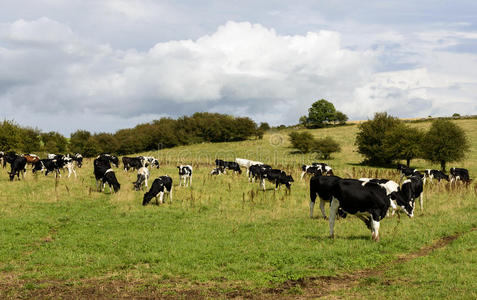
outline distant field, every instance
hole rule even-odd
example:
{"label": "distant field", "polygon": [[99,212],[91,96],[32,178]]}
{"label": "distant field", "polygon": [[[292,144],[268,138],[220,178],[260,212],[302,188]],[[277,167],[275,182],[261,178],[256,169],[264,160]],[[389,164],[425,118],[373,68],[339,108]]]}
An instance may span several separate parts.
{"label": "distant field", "polygon": [[[161,168],[151,170],[152,178],[166,174],[174,178],[174,202],[161,205],[141,206],[143,193],[131,190],[136,173],[115,170],[122,188],[118,194],[96,193],[91,160],[87,160],[76,178],[34,176],[30,173],[21,182],[9,182],[6,171],[0,169],[0,244],[0,298],[88,298],[92,297],[211,298],[257,297],[268,298],[286,297],[365,298],[394,298],[407,299],[426,298],[477,299],[477,194],[477,185],[452,189],[447,184],[426,186],[423,213],[417,208],[413,220],[403,216],[383,219],[380,243],[371,242],[370,233],[358,218],[348,217],[335,225],[336,239],[329,239],[328,222],[319,218],[309,219],[308,180],[300,181],[300,164],[319,160],[312,156],[294,153],[289,144],[286,131],[268,132],[263,139],[232,143],[202,144],[150,152],[161,161]],[[290,195],[283,190],[274,191],[269,183],[265,192],[258,189],[258,184],[248,183],[245,174],[212,177],[208,175],[216,158],[232,160],[236,157],[258,160],[286,170],[296,178]],[[358,127],[353,125],[309,131],[318,136],[333,136],[342,146],[342,151],[327,161],[341,177],[378,176],[398,180],[397,173],[392,169],[380,169],[361,166],[362,157],[355,152],[354,139]],[[456,120],[466,131],[472,143],[469,159],[454,165],[468,168],[473,178],[477,173],[477,120]],[[193,188],[178,187],[177,167],[180,162],[194,165]],[[417,159],[411,164],[418,169],[439,167]],[[410,125],[427,129],[430,123],[424,122]]]}

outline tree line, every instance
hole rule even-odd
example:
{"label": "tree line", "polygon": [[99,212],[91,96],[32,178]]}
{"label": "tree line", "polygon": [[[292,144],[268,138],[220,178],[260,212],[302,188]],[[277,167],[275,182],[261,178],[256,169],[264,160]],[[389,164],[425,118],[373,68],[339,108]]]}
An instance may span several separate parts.
{"label": "tree line", "polygon": [[80,153],[86,157],[92,157],[102,153],[107,153],[123,155],[203,142],[223,142],[240,141],[252,138],[262,138],[265,130],[270,127],[265,122],[259,126],[248,117],[235,117],[223,114],[203,112],[181,117],[177,119],[163,118],[148,123],[140,124],[132,128],[118,130],[114,133],[94,133],[84,130],[78,130],[71,135],[69,140],[57,132],[42,133],[40,130],[28,127],[22,127],[12,121],[5,120],[0,125],[0,151],[15,151],[25,153],[37,152],[60,153]]}

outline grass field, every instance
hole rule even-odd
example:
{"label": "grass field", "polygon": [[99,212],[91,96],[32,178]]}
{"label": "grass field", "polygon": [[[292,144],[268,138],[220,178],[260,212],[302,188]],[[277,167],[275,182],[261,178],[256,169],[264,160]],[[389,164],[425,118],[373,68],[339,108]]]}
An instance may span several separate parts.
{"label": "grass field", "polygon": [[[152,178],[168,173],[174,180],[173,202],[160,205],[141,206],[143,193],[131,190],[136,174],[115,170],[122,189],[115,194],[96,192],[91,160],[87,160],[76,178],[33,176],[30,172],[23,181],[9,182],[6,170],[0,170],[0,271],[0,298],[86,298],[95,297],[118,298],[245,298],[309,297],[339,298],[404,298],[475,299],[477,295],[477,201],[477,186],[450,188],[447,184],[425,186],[424,212],[417,209],[414,218],[386,218],[381,222],[380,243],[372,242],[370,233],[359,219],[351,217],[338,221],[335,227],[335,239],[329,239],[328,222],[319,218],[309,219],[308,180],[300,181],[300,164],[318,160],[310,155],[295,154],[289,146],[286,131],[266,133],[264,139],[232,143],[202,144],[150,152],[161,161],[161,168],[151,170]],[[269,183],[265,192],[258,189],[258,184],[248,183],[245,175],[208,176],[216,157],[232,161],[236,156],[258,160],[286,170],[295,178],[291,194],[273,190]],[[353,145],[357,126],[311,130],[315,136],[331,135],[342,144],[342,152],[327,161],[341,177],[384,177],[399,180],[395,170],[370,168],[359,165],[361,158]],[[468,168],[472,178],[477,174],[477,120],[455,121],[466,130],[472,145],[468,159],[455,165]],[[178,187],[177,167],[180,162],[194,165],[193,188]],[[421,160],[411,162],[417,168],[438,167]],[[411,126],[428,127],[430,123],[423,122]]]}

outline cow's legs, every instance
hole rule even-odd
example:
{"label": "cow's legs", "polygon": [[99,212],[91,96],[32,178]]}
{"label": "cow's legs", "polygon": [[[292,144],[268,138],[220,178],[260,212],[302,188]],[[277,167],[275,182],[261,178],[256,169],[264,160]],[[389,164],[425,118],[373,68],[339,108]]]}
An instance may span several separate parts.
{"label": "cow's legs", "polygon": [[310,218],[313,218],[313,212],[315,203],[314,201],[310,201]]}
{"label": "cow's legs", "polygon": [[420,208],[422,212],[423,209],[423,194],[422,192],[419,198],[420,204]]}
{"label": "cow's legs", "polygon": [[327,219],[325,211],[325,202],[324,200],[320,198],[320,208],[322,215],[325,220]]}
{"label": "cow's legs", "polygon": [[330,213],[329,222],[330,234],[330,238],[334,238],[334,225],[338,209],[340,204],[338,199],[334,198],[333,198],[331,202]]}
{"label": "cow's legs", "polygon": [[301,180],[303,180],[303,178],[306,173],[307,172],[302,172],[300,179]]}
{"label": "cow's legs", "polygon": [[261,185],[264,192],[265,190],[265,179],[262,178],[261,181]]}
{"label": "cow's legs", "polygon": [[374,220],[371,216],[371,221],[372,239],[375,240],[377,243],[379,240],[379,232],[380,222],[378,221],[374,221]]}
{"label": "cow's legs", "polygon": [[161,193],[160,191],[160,197],[159,195],[160,201],[160,203],[163,204],[163,200],[164,192],[163,190]]}
{"label": "cow's legs", "polygon": [[172,203],[172,192],[173,188],[171,185],[171,188],[169,192],[170,203]]}

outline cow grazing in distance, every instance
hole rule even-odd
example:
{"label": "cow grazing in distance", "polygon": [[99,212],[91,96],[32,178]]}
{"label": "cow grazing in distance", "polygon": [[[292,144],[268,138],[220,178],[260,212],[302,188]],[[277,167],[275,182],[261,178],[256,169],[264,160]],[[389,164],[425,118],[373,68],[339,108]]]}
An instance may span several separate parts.
{"label": "cow grazing in distance", "polygon": [[248,177],[249,173],[249,170],[252,165],[263,165],[263,163],[262,162],[254,161],[246,159],[240,158],[236,158],[235,161],[239,166],[247,168],[246,169],[246,173]]}
{"label": "cow grazing in distance", "polygon": [[401,174],[400,183],[404,177],[418,176],[422,178],[425,176],[417,170],[415,169],[410,168],[402,164],[398,164],[397,166],[397,170],[400,171]]}
{"label": "cow grazing in distance", "polygon": [[119,168],[119,161],[118,157],[114,156],[115,155],[105,154],[101,154],[95,159],[101,159],[102,161],[107,160],[117,168],[118,166]]}
{"label": "cow grazing in distance", "polygon": [[264,191],[265,191],[265,179],[266,179],[271,182],[275,183],[275,190],[277,190],[283,183],[289,191],[291,187],[291,183],[295,181],[294,180],[291,175],[287,175],[284,171],[277,169],[262,169],[260,178],[261,180],[261,185]]}
{"label": "cow grazing in distance", "polygon": [[233,171],[235,172],[233,173],[237,173],[241,174],[242,172],[240,167],[238,163],[234,162],[225,161],[224,164],[225,169],[227,169]]}
{"label": "cow grazing in distance", "polygon": [[210,175],[220,175],[225,173],[225,171],[223,167],[217,167],[213,169],[210,173]]}
{"label": "cow grazing in distance", "polygon": [[400,192],[404,199],[409,203],[411,203],[413,208],[414,208],[415,204],[415,199],[419,198],[421,212],[423,209],[423,179],[419,176],[411,176],[411,177],[403,182],[401,186],[401,192]]}
{"label": "cow grazing in distance", "polygon": [[433,179],[437,179],[439,183],[441,180],[445,180],[450,181],[449,176],[447,175],[443,172],[439,170],[431,169],[426,169],[424,172],[424,183],[425,185],[427,178],[432,184]]}
{"label": "cow grazing in distance", "polygon": [[313,213],[316,197],[319,196],[320,200],[320,208],[323,218],[327,219],[325,211],[325,202],[331,203],[332,199],[332,195],[333,190],[338,182],[342,178],[335,176],[313,176],[310,180],[310,218],[313,218]]}
{"label": "cow grazing in distance", "polygon": [[160,168],[159,163],[157,159],[151,156],[142,156],[142,157],[144,160],[144,166],[146,167],[151,166],[151,168],[154,167],[158,169]]}
{"label": "cow grazing in distance", "polygon": [[16,155],[11,162],[11,170],[9,173],[10,182],[11,181],[13,181],[16,174],[18,180],[20,180],[20,173],[22,173],[22,178],[24,175],[25,167],[27,162],[26,158],[21,156]]}
{"label": "cow grazing in distance", "polygon": [[[144,194],[143,201],[142,205],[146,205],[150,202],[152,198],[156,198],[156,204],[163,203],[163,197],[165,192],[169,193],[170,202],[172,203],[172,182],[173,184],[172,178],[166,175],[167,176],[161,176],[153,181],[153,182],[149,191]],[[158,199],[158,195],[159,197],[159,202]]]}
{"label": "cow grazing in distance", "polygon": [[137,174],[137,178],[136,182],[133,182],[134,187],[136,191],[139,191],[142,187],[143,189],[143,183],[147,189],[148,185],[148,179],[150,174],[149,170],[145,167],[141,167],[138,171]]}
{"label": "cow grazing in distance", "polygon": [[61,176],[60,172],[60,168],[58,162],[58,160],[54,159],[42,159],[36,163],[35,164],[33,168],[33,173],[40,172],[44,172],[46,177],[50,172],[55,172],[55,177]]}
{"label": "cow grazing in distance", "polygon": [[248,173],[249,178],[249,182],[255,182],[255,180],[260,180],[262,173],[264,173],[266,169],[271,169],[273,168],[269,165],[261,164],[254,164],[256,165],[251,165],[249,168],[249,175]]}
{"label": "cow grazing in distance", "polygon": [[330,231],[330,237],[334,238],[334,225],[338,209],[341,208],[345,213],[354,215],[361,219],[371,231],[373,240],[379,241],[379,232],[380,222],[385,216],[390,206],[390,202],[385,189],[379,185],[371,182],[367,182],[363,186],[363,182],[355,179],[341,179],[336,184],[332,194],[333,197],[331,203],[329,223]]}
{"label": "cow grazing in distance", "polygon": [[184,183],[184,186],[191,186],[192,180],[192,173],[193,169],[191,165],[181,165],[176,167],[179,169],[179,186],[181,186],[181,182],[183,179]]}
{"label": "cow grazing in distance", "polygon": [[129,171],[129,169],[133,169],[138,170],[141,168],[146,166],[146,162],[144,158],[142,157],[122,157],[123,167],[125,171]]}
{"label": "cow grazing in distance", "polygon": [[82,166],[83,160],[83,156],[81,154],[77,153],[74,155],[69,155],[69,156],[76,164],[78,168],[81,168]]}
{"label": "cow grazing in distance", "polygon": [[113,189],[115,193],[120,190],[120,185],[116,177],[114,172],[111,168],[109,161],[109,159],[104,159],[98,158],[94,160],[94,173],[96,180],[96,185],[99,191],[103,192],[106,182],[109,186],[111,193]]}
{"label": "cow grazing in distance", "polygon": [[469,184],[471,181],[468,170],[463,168],[456,168],[454,167],[450,169],[450,179],[451,183],[456,181],[459,180],[467,184]]}
{"label": "cow grazing in distance", "polygon": [[27,165],[28,164],[32,166],[32,169],[37,161],[38,162],[40,159],[37,155],[34,154],[24,154],[23,157],[25,157],[27,161]]}

